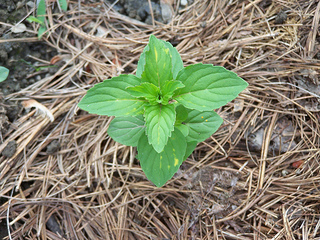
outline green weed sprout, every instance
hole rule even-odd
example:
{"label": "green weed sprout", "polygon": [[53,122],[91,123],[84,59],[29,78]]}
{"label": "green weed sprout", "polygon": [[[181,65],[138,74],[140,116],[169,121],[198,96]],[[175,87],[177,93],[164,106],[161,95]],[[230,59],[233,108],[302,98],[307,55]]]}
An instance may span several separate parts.
{"label": "green weed sprout", "polygon": [[183,67],[183,62],[177,50],[170,44],[151,35],[149,41],[140,57],[137,68],[136,75],[122,75],[109,79],[97,84],[87,92],[78,105],[82,109],[94,114],[116,116],[111,122],[107,131],[110,137],[121,144],[136,147],[138,152],[137,158],[140,162],[142,168],[148,179],[158,187],[163,186],[178,170],[183,161],[192,153],[198,143],[210,137],[219,127],[224,120],[213,110],[219,108],[237,97],[240,92],[249,85],[234,73],[220,66],[199,63]]}
{"label": "green weed sprout", "polygon": [[[35,22],[40,24],[40,26],[38,30],[38,39],[41,39],[42,36],[47,29],[46,26],[45,22],[46,16],[46,0],[40,0],[37,7],[36,17],[32,16],[30,16],[26,19],[30,22]],[[60,8],[65,11],[67,11],[67,0],[58,0]]]}
{"label": "green weed sprout", "polygon": [[9,74],[9,69],[6,68],[2,66],[0,66],[0,82],[5,81],[7,78]]}

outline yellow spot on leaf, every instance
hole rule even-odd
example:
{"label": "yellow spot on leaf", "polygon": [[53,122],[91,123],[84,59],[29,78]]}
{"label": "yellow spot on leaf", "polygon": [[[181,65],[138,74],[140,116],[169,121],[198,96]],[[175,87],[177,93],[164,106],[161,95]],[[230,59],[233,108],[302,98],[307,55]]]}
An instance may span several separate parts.
{"label": "yellow spot on leaf", "polygon": [[202,119],[205,117],[201,116]]}
{"label": "yellow spot on leaf", "polygon": [[174,158],[174,166],[177,166],[179,162],[180,161],[176,158]]}
{"label": "yellow spot on leaf", "polygon": [[208,120],[204,120],[207,122],[208,122]]}
{"label": "yellow spot on leaf", "polygon": [[170,170],[171,166],[169,164],[168,166],[168,170]]}

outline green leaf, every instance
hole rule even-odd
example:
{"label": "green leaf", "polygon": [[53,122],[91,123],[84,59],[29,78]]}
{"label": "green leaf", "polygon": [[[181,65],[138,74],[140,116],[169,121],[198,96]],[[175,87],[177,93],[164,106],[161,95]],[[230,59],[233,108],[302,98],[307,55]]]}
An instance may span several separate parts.
{"label": "green leaf", "polygon": [[[179,53],[176,48],[172,46],[170,42],[167,42],[160,39],[157,40],[160,41],[164,43],[165,47],[169,49],[171,57],[172,61],[171,59],[172,67],[173,79],[176,79],[176,77],[179,72],[183,67],[183,62]],[[140,56],[138,63],[136,74],[136,76],[140,78],[142,73],[143,73],[146,61],[145,60],[145,54],[148,50],[149,52],[149,45],[147,45]]]}
{"label": "green leaf", "polygon": [[172,46],[170,42],[166,42],[162,40],[160,41],[163,41],[165,45],[170,51],[170,52],[172,59],[172,69],[173,77],[175,80],[180,70],[183,69],[183,62],[179,53],[176,48]]}
{"label": "green leaf", "polygon": [[210,64],[206,64],[198,63],[200,64],[191,65],[181,70],[177,76],[177,80],[181,81],[186,87],[177,90],[173,98],[187,108],[208,111],[221,107],[238,96],[238,94],[248,86],[248,84],[234,73],[220,66],[213,66]]}
{"label": "green leaf", "polygon": [[146,45],[146,46],[140,56],[138,63],[136,72],[136,76],[139,78],[141,78],[142,73],[143,73],[146,61],[145,60],[145,55],[148,50],[149,52],[149,45]]}
{"label": "green leaf", "polygon": [[176,127],[166,145],[161,153],[156,152],[152,146],[148,144],[148,139],[146,135],[142,135],[140,139],[137,147],[138,153],[138,157],[140,161],[141,167],[144,172],[149,180],[154,183],[158,187],[163,186],[177,171],[184,160],[186,149],[187,144],[184,136]]}
{"label": "green leaf", "polygon": [[172,104],[168,105],[163,105],[159,104],[157,105],[153,105],[145,107],[145,114],[144,114],[146,125],[146,133],[148,137],[149,144],[152,145],[156,152],[160,153],[164,148],[174,128],[175,119],[176,115],[174,107]]}
{"label": "green leaf", "polygon": [[44,23],[45,22],[46,10],[46,1],[44,0],[40,0],[40,1],[37,7],[37,17],[40,21]]}
{"label": "green leaf", "polygon": [[192,153],[196,147],[198,143],[194,141],[190,141],[192,142],[187,142],[187,146],[186,151],[184,158],[184,160],[188,158]]}
{"label": "green leaf", "polygon": [[187,110],[183,105],[179,104],[176,108],[176,124],[179,124],[186,120],[188,116],[188,112]]}
{"label": "green leaf", "polygon": [[187,137],[189,134],[189,127],[183,124],[176,124],[175,127],[179,129],[184,136]]}
{"label": "green leaf", "polygon": [[59,0],[59,4],[61,8],[63,11],[67,11],[67,0]]}
{"label": "green leaf", "polygon": [[212,111],[206,111],[202,112],[195,110],[191,110],[188,112],[188,116],[186,120],[184,121],[185,125],[189,127],[189,134],[187,137],[187,142],[201,142],[205,140],[211,136],[220,126],[223,122],[223,120],[216,112]]}
{"label": "green leaf", "polygon": [[41,26],[41,24],[38,30],[38,39],[41,39],[42,36],[47,29],[45,26]]}
{"label": "green leaf", "polygon": [[97,84],[87,92],[83,99],[79,102],[78,106],[82,109],[94,114],[113,116],[117,116],[138,115],[143,113],[143,109],[146,102],[145,100],[137,99],[127,92],[126,88],[129,87],[135,86],[140,84],[140,79],[133,75],[120,75],[120,76],[109,79]]}
{"label": "green leaf", "polygon": [[149,41],[149,50],[145,52],[145,62],[148,64],[145,64],[143,74],[142,72],[141,78],[142,82],[148,82],[152,83],[157,86],[161,89],[165,81],[173,79],[172,72],[171,55],[169,49],[165,47],[164,43],[156,38],[155,36],[151,35]]}
{"label": "green leaf", "polygon": [[1,82],[7,79],[7,78],[9,74],[9,69],[6,68],[2,66],[0,66],[0,82]]}
{"label": "green leaf", "polygon": [[147,100],[148,100],[150,104],[157,104],[159,101],[158,97],[160,93],[160,89],[158,87],[151,83],[144,82],[139,85],[132,87],[128,87],[127,90],[132,96],[137,97],[143,97]]}
{"label": "green leaf", "polygon": [[161,89],[162,101],[161,103],[165,105],[169,103],[169,100],[171,100],[174,93],[177,89],[184,87],[184,83],[183,85],[180,81],[170,80],[166,80],[168,81],[165,81]]}
{"label": "green leaf", "polygon": [[112,120],[107,131],[110,137],[114,139],[116,141],[124,145],[131,146],[137,146],[139,140],[143,133],[144,135],[145,133],[145,127],[144,122],[143,115],[136,115],[138,116],[133,116],[117,117]]}
{"label": "green leaf", "polygon": [[41,39],[42,36],[47,29],[45,25],[46,11],[46,4],[45,0],[40,0],[40,1],[37,7],[37,19],[40,21],[36,21],[40,23],[40,26],[38,30],[38,39]]}
{"label": "green leaf", "polygon": [[30,22],[35,22],[41,24],[39,25],[44,25],[44,22],[43,22],[36,17],[32,16],[30,16],[25,20],[28,20]]}

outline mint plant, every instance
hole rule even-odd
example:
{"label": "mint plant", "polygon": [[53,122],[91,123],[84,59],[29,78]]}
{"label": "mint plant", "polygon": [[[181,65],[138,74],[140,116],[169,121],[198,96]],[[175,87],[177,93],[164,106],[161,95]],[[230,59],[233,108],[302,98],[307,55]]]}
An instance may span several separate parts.
{"label": "mint plant", "polygon": [[82,109],[94,114],[116,116],[111,122],[107,131],[110,137],[119,143],[137,148],[138,153],[137,157],[147,178],[159,187],[165,184],[177,171],[181,164],[193,151],[198,143],[210,137],[219,127],[224,120],[213,110],[219,108],[235,98],[248,84],[234,73],[220,66],[199,63],[183,67],[183,63],[177,50],[170,44],[151,35],[148,44],[144,49],[138,62],[136,75],[122,75],[109,79],[97,84],[87,92],[78,105]]}

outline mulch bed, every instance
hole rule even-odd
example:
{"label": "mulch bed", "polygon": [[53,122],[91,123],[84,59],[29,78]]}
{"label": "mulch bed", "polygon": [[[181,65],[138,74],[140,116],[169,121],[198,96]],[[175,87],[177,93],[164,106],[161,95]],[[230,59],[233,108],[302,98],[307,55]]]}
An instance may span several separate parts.
{"label": "mulch bed", "polygon": [[[155,21],[150,25],[129,18],[100,3],[90,4],[85,1],[69,1],[68,12],[52,12],[51,6],[47,6],[48,18],[48,31],[42,40],[60,52],[51,62],[59,66],[56,72],[15,93],[5,96],[5,100],[18,101],[31,111],[22,113],[2,137],[0,152],[13,140],[17,145],[13,155],[0,156],[0,220],[8,226],[10,239],[263,239],[320,239],[320,163],[320,83],[318,78],[320,69],[319,2],[300,0],[275,1],[223,0],[196,0],[193,4],[179,10],[173,0],[174,17],[168,25]],[[120,74],[134,73],[139,57],[151,34],[172,43],[182,55],[185,66],[200,62],[223,66],[235,72],[249,83],[249,87],[234,101],[216,111],[223,117],[224,123],[212,137],[200,144],[175,175],[164,187],[158,188],[148,181],[135,158],[136,149],[115,143],[107,134],[108,126],[112,118],[87,114],[76,106],[79,101],[93,84]],[[42,114],[35,114],[42,107]],[[34,24],[35,33],[39,24]]]}

